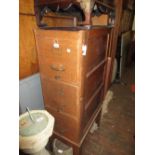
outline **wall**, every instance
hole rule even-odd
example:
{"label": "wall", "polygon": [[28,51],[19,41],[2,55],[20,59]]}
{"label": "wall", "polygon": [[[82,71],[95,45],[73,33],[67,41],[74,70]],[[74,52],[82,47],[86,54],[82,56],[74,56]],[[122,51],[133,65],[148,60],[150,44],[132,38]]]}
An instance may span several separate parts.
{"label": "wall", "polygon": [[25,112],[27,106],[31,109],[44,109],[43,99],[41,89],[39,74],[35,74],[39,72],[38,60],[34,35],[33,30],[37,28],[37,27],[34,14],[34,5],[33,0],[19,0],[19,80],[20,78],[19,87],[19,108],[20,114],[24,112]]}
{"label": "wall", "polygon": [[37,28],[36,22],[35,19],[33,5],[34,7],[34,1],[32,0],[19,0],[19,78],[22,79],[29,76],[34,74],[38,72],[39,70],[38,64],[37,53],[36,48],[34,35],[33,30]]}
{"label": "wall", "polygon": [[20,106],[19,108],[20,114],[26,111],[26,107],[29,107],[30,110],[40,109],[44,109],[44,105],[43,101],[41,85],[40,80],[40,76],[39,74],[35,74],[35,75],[28,77],[24,79],[20,80],[19,87],[19,106]]}
{"label": "wall", "polygon": [[37,53],[36,48],[34,35],[33,30],[38,27],[37,26],[35,21],[35,17],[30,15],[20,15],[19,18],[19,52],[19,78],[22,79],[26,77],[34,74],[38,72],[39,70],[38,64]]}

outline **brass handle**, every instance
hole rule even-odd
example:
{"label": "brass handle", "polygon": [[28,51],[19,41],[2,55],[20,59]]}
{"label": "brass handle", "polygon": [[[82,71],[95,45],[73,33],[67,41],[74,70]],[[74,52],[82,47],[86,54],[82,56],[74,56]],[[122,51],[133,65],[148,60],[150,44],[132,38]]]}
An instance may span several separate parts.
{"label": "brass handle", "polygon": [[56,80],[60,80],[61,78],[61,76],[57,75],[54,77]]}
{"label": "brass handle", "polygon": [[64,65],[58,65],[60,66],[53,64],[50,66],[52,70],[59,71],[65,71]]}

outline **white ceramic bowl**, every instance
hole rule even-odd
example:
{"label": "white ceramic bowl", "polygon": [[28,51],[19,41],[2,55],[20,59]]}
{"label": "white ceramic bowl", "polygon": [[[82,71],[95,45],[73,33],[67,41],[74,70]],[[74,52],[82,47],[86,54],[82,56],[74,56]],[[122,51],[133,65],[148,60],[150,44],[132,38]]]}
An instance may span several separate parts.
{"label": "white ceramic bowl", "polygon": [[[29,132],[30,130],[31,134],[22,134],[22,131],[19,135],[19,146],[21,150],[26,153],[31,154],[38,152],[44,148],[47,144],[50,136],[52,135],[53,131],[54,124],[55,120],[53,116],[49,114],[46,110],[34,110],[30,111],[31,115],[34,116],[38,115],[38,114],[43,116],[42,118],[46,118],[46,127],[44,122],[44,127],[41,129],[39,129],[41,131],[34,133],[36,134],[32,134],[31,130],[31,128],[29,128]],[[24,122],[24,119],[29,117],[29,116],[28,112],[25,113],[21,115],[20,116],[19,123],[20,131],[28,126],[29,126],[30,122]],[[36,124],[39,119],[39,121],[40,118],[36,118]],[[39,124],[37,124],[38,129],[39,127]],[[33,129],[32,130],[33,132]]]}

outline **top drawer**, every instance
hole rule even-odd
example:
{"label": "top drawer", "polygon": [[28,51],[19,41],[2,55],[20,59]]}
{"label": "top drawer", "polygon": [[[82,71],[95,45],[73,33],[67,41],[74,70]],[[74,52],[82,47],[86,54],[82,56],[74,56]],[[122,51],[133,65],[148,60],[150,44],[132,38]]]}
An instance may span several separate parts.
{"label": "top drawer", "polygon": [[97,30],[94,30],[90,31],[88,41],[88,46],[87,53],[85,57],[83,57],[85,72],[88,72],[94,67],[102,61],[106,59],[108,47],[109,39],[109,32],[101,29]]}
{"label": "top drawer", "polygon": [[60,80],[67,82],[77,83],[78,81],[79,58],[79,57],[81,46],[80,41],[81,43],[81,36],[79,32],[67,31],[58,31],[50,30],[52,31],[44,30],[39,30],[37,31],[36,32],[36,40],[37,44],[39,61],[41,74],[43,74],[53,79]]}

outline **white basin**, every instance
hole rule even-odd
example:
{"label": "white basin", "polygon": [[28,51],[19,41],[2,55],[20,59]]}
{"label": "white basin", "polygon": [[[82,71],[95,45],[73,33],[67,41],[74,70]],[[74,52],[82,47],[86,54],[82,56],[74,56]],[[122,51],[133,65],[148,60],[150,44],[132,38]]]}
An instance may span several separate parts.
{"label": "white basin", "polygon": [[49,138],[52,134],[55,120],[53,116],[49,114],[46,110],[34,110],[30,111],[30,116],[28,112],[27,112],[21,115],[20,114],[19,125],[19,146],[22,151],[29,154],[34,154],[44,149],[48,142]]}

